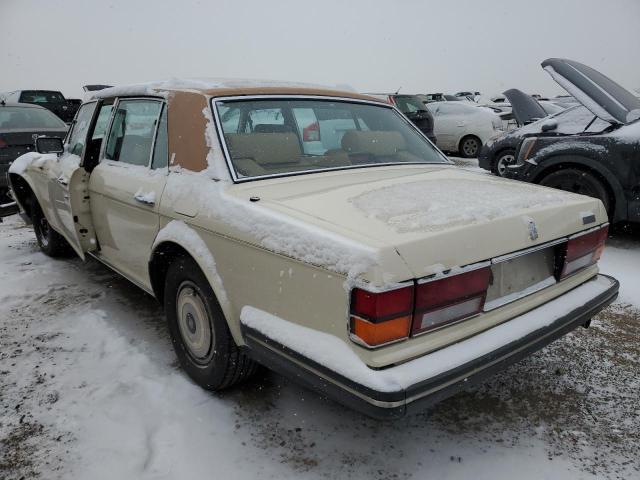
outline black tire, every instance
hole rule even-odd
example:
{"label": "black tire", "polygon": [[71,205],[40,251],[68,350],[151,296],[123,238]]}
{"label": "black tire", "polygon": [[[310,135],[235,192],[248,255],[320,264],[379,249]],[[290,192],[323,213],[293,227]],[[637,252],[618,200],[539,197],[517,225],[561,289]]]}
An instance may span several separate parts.
{"label": "black tire", "polygon": [[578,169],[568,168],[553,172],[540,180],[539,184],[545,186],[580,194],[600,199],[610,217],[611,213],[612,202],[607,189],[601,180],[594,175],[588,172]]}
{"label": "black tire", "polygon": [[193,259],[183,256],[173,261],[169,267],[165,280],[164,301],[165,311],[172,342],[181,366],[196,383],[205,389],[215,391],[225,389],[250,377],[257,370],[257,364],[240,351],[233,339],[218,301],[205,275]]}
{"label": "black tire", "polygon": [[509,164],[515,163],[515,155],[516,153],[514,149],[506,149],[498,153],[495,157],[495,159],[492,165],[492,172],[497,175],[503,177],[505,176],[506,169]]}
{"label": "black tire", "polygon": [[37,242],[42,252],[49,256],[54,258],[70,256],[73,250],[64,237],[51,228],[39,204],[35,198],[31,198],[32,221]]}
{"label": "black tire", "polygon": [[472,135],[469,135],[462,138],[459,144],[459,153],[461,157],[466,158],[473,158],[477,157],[480,152],[482,145],[480,139]]}

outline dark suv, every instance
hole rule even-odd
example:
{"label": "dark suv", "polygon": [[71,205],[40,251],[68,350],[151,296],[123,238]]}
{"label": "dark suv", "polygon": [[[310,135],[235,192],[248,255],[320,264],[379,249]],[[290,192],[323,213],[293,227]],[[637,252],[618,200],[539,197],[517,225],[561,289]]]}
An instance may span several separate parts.
{"label": "dark suv", "polygon": [[590,118],[580,131],[570,134],[558,132],[559,122],[553,117],[543,120],[540,131],[524,135],[516,150],[515,163],[506,169],[507,177],[595,197],[602,201],[612,222],[625,221],[640,222],[640,99],[598,71],[574,61],[562,59],[547,59],[542,64],[543,68],[584,106],[575,108],[589,113]]}
{"label": "dark suv", "polygon": [[71,123],[82,101],[78,99],[66,99],[61,92],[57,91],[43,90],[19,90],[0,95],[6,102],[25,103],[37,105],[45,108],[51,111],[66,123]]}

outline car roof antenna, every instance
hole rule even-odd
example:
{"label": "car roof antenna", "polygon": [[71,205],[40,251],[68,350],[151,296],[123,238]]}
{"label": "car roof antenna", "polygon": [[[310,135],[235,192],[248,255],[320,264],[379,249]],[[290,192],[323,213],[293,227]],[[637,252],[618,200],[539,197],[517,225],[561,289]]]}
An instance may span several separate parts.
{"label": "car roof antenna", "polygon": [[402,87],[403,86],[400,86],[395,93],[397,95],[400,91]]}

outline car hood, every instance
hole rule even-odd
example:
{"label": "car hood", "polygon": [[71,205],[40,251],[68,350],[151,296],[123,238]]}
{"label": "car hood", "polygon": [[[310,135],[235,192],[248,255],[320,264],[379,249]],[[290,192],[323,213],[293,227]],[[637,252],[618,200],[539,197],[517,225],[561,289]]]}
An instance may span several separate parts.
{"label": "car hood", "polygon": [[510,89],[502,93],[506,96],[510,103],[512,108],[512,112],[519,125],[525,125],[531,123],[547,116],[548,115],[544,109],[534,98],[518,89]]}
{"label": "car hood", "polygon": [[[558,238],[606,221],[606,214],[598,200],[561,191],[463,170],[458,167],[446,165],[414,166],[381,167],[322,173],[234,185],[231,189],[234,195],[259,197],[261,206],[339,235],[381,252],[383,273],[393,272],[394,281],[407,280],[399,277],[402,269],[392,263],[399,256],[412,277],[417,278],[444,270],[488,259]],[[597,221],[585,227],[583,217],[594,214]]]}
{"label": "car hood", "polygon": [[592,68],[571,60],[555,58],[551,58],[542,62],[542,66],[551,76],[562,87],[595,115],[607,122],[619,124],[626,124],[640,117],[640,100],[630,92],[606,76]]}

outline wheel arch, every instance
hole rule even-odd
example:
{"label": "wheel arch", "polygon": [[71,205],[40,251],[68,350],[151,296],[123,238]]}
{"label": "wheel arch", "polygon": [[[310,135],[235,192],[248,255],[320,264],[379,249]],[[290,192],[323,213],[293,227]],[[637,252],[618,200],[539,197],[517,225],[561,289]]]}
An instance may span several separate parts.
{"label": "wheel arch", "polygon": [[32,199],[35,199],[39,203],[44,215],[47,215],[35,193],[35,189],[32,180],[27,177],[14,173],[9,173],[9,181],[11,190],[19,207],[25,221],[32,222],[33,214],[33,210]]}
{"label": "wheel arch", "polygon": [[[207,279],[222,310],[230,330],[237,344],[243,343],[239,331],[239,324],[234,326],[230,320],[235,318],[231,304],[224,288],[222,280],[217,271],[215,262],[211,253],[208,248],[201,248],[202,244],[194,245],[194,241],[184,242],[184,230],[190,231],[190,236],[199,235],[196,231],[182,222],[175,222],[180,224],[183,234],[163,234],[162,229],[152,249],[148,265],[149,278],[154,296],[163,306],[165,293],[165,279],[171,262],[180,257],[189,257],[197,264]],[[203,240],[198,236],[201,242],[205,245]]]}
{"label": "wheel arch", "polygon": [[625,196],[622,186],[614,174],[610,172],[607,168],[603,167],[600,162],[588,157],[560,155],[544,159],[544,167],[538,171],[532,179],[532,182],[539,183],[545,177],[554,172],[567,168],[571,168],[581,170],[592,174],[602,181],[604,186],[609,193],[610,199],[613,203],[613,216],[612,221],[623,221],[627,219],[627,212]]}
{"label": "wheel arch", "polygon": [[465,132],[464,134],[460,136],[457,142],[457,149],[459,150],[464,140],[468,138],[474,138],[478,141],[480,146],[478,151],[478,155],[479,153],[482,148],[484,144],[482,140],[479,135],[472,133]]}

